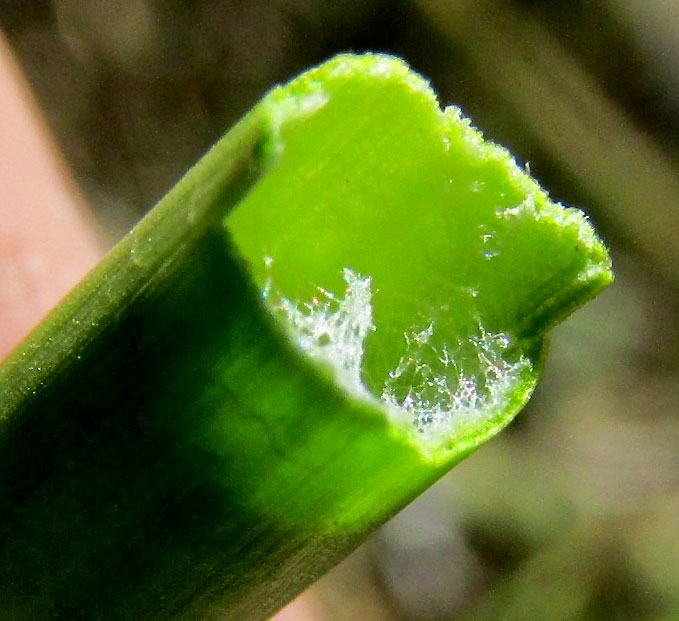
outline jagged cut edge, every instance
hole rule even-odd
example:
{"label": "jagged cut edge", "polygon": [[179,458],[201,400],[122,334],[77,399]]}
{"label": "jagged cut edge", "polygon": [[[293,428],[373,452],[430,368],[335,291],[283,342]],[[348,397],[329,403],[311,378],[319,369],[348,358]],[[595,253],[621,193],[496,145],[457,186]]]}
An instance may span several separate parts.
{"label": "jagged cut edge", "polygon": [[485,161],[496,161],[504,167],[512,185],[521,189],[525,196],[523,204],[506,210],[506,216],[510,217],[520,211],[522,216],[551,219],[553,222],[577,229],[578,240],[588,256],[588,262],[578,279],[582,284],[598,278],[607,283],[612,281],[611,262],[607,250],[596,234],[587,217],[580,209],[568,207],[550,200],[548,195],[530,175],[528,169],[519,165],[511,153],[504,147],[484,138],[483,133],[455,106],[442,107],[430,82],[415,72],[400,58],[378,53],[359,54],[340,54],[320,65],[307,71],[290,82],[272,89],[260,104],[260,109],[269,126],[268,139],[265,150],[273,167],[285,149],[285,142],[282,136],[283,127],[312,116],[330,101],[330,96],[323,83],[337,80],[358,79],[394,82],[412,91],[427,100],[435,114],[441,138],[448,151],[454,143],[457,150],[466,151],[473,157]]}

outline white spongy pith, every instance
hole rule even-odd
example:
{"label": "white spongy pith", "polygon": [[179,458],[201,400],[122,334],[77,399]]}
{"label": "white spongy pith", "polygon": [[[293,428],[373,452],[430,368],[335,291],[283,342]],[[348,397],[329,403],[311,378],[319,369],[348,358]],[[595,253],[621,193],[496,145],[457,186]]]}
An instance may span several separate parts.
{"label": "white spongy pith", "polygon": [[[422,328],[414,329],[404,335],[404,354],[385,380],[380,398],[391,416],[400,420],[407,418],[425,440],[433,442],[442,441],[461,428],[483,424],[508,407],[512,390],[530,365],[528,359],[522,354],[509,361],[505,356],[512,343],[509,335],[489,332],[480,325],[473,336],[442,345],[432,322]],[[343,271],[346,288],[343,296],[318,288],[318,295],[308,302],[300,304],[281,296],[274,300],[268,298],[275,311],[281,314],[293,341],[311,358],[330,367],[340,385],[358,397],[373,399],[364,384],[361,377],[366,338],[373,329],[371,279],[345,267]]]}

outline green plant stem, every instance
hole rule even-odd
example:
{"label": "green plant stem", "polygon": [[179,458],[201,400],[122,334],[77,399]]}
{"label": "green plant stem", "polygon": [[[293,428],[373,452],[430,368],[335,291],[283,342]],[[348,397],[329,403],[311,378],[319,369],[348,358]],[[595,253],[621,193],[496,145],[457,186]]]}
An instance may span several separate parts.
{"label": "green plant stem", "polygon": [[[550,204],[534,183],[521,176],[504,151],[480,145],[480,138],[461,121],[441,114],[431,92],[397,60],[371,56],[341,58],[274,92],[224,137],[0,368],[0,612],[11,619],[265,618],[355,547],[368,534],[508,422],[525,402],[535,381],[544,329],[609,282],[611,277],[606,253],[584,220]],[[322,144],[326,163],[346,156],[348,168],[357,157],[322,134],[323,123],[336,128],[364,108],[364,142],[381,133],[380,118],[395,128],[378,151],[360,143],[356,153],[411,162],[410,150],[396,156],[391,145],[406,136],[418,146],[421,160],[455,166],[458,178],[475,171],[488,177],[487,191],[470,209],[462,189],[458,214],[448,209],[446,219],[467,218],[450,233],[477,249],[479,232],[466,226],[478,215],[497,225],[500,276],[477,251],[471,268],[482,274],[480,295],[488,317],[529,345],[530,364],[492,416],[467,426],[430,452],[410,425],[392,420],[377,399],[355,396],[338,386],[330,370],[303,355],[263,303],[257,278],[258,232],[251,240],[247,229],[264,204],[273,221],[294,203],[292,178],[303,170],[308,185],[338,182],[315,162],[304,128]],[[410,199],[408,182],[399,191],[401,172],[391,159],[380,179],[396,208]],[[388,334],[383,349],[397,351],[410,320],[397,306],[381,308],[379,318],[397,315],[397,329]],[[501,189],[519,203],[531,196],[538,204],[509,216],[495,213]],[[467,314],[458,309],[461,336],[484,308],[466,291]],[[305,284],[304,261],[332,273],[343,265],[301,256],[299,279]],[[514,273],[523,273],[506,302],[495,291]],[[318,223],[288,220],[288,227],[313,235]],[[434,170],[436,192],[448,187],[448,170]],[[453,194],[431,195],[432,211],[445,208]],[[236,203],[245,215],[230,222],[225,217]],[[304,90],[323,83],[325,100]],[[294,272],[283,264],[279,271],[295,285]],[[403,263],[404,274],[415,281],[420,274]],[[443,130],[450,132],[451,152],[444,150]],[[371,196],[372,181],[366,176],[363,189]],[[297,247],[289,256],[300,261]],[[516,261],[509,250],[520,248]]]}

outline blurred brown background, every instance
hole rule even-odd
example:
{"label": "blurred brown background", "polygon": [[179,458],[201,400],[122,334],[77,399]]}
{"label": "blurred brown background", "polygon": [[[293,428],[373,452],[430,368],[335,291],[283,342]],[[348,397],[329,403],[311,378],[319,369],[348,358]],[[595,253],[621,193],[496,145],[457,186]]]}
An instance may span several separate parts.
{"label": "blurred brown background", "polygon": [[679,3],[668,0],[574,0],[559,2],[519,0],[106,0],[0,0],[0,21],[107,238],[112,244],[166,191],[197,158],[271,86],[340,51],[380,50],[397,54],[432,81],[443,103],[457,103],[491,139],[507,146],[557,200],[585,207],[612,250],[618,280],[607,292],[555,331],[544,379],[530,405],[507,431],[476,453],[379,532],[376,537],[312,588],[318,617],[332,620],[435,619],[679,619],[679,420],[677,416],[679,284]]}

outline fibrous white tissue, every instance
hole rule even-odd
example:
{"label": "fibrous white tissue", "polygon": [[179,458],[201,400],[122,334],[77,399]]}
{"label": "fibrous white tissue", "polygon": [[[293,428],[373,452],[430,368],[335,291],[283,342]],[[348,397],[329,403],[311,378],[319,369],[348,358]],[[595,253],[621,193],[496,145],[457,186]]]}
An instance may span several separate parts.
{"label": "fibrous white tissue", "polygon": [[[523,354],[510,361],[504,356],[513,343],[507,334],[489,332],[480,325],[473,335],[447,344],[437,335],[434,321],[404,333],[404,351],[398,363],[385,379],[380,397],[390,415],[399,420],[408,419],[423,439],[436,443],[463,427],[476,427],[491,419],[508,406],[512,391],[530,364]],[[362,380],[362,368],[366,340],[377,327],[373,324],[371,279],[346,268],[342,271],[347,288],[342,296],[320,288],[317,296],[305,303],[294,302],[282,296],[271,302],[275,311],[281,314],[293,341],[312,359],[330,367],[337,381],[344,389],[361,398],[374,399]]]}

